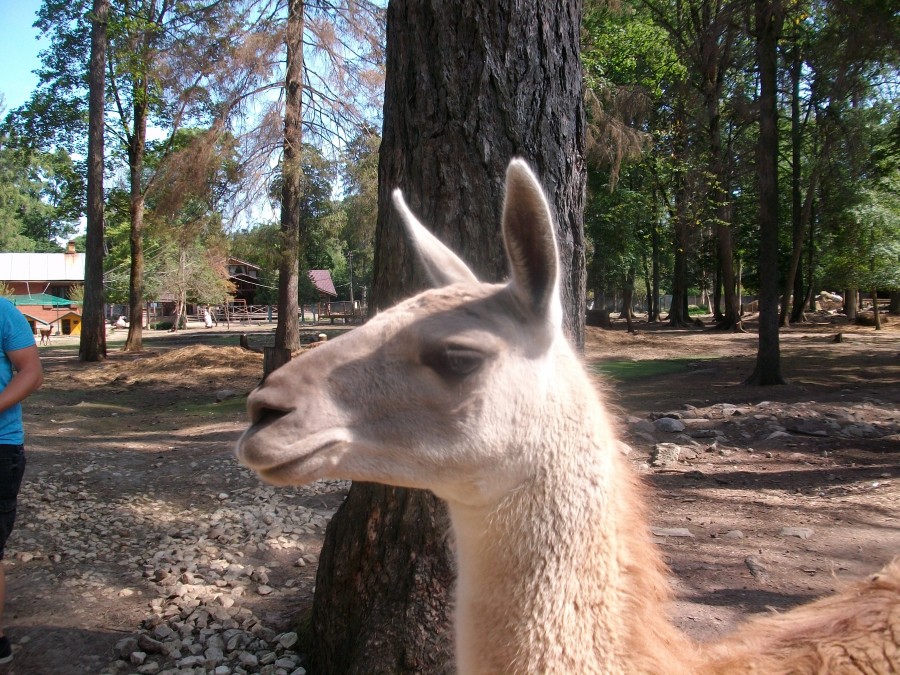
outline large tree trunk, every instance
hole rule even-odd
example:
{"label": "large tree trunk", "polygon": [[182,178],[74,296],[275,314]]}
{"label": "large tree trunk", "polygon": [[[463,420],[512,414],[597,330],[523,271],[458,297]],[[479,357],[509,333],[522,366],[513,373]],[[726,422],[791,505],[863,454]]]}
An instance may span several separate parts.
{"label": "large tree trunk", "polygon": [[722,147],[720,101],[724,78],[722,61],[727,61],[731,45],[731,32],[721,27],[728,24],[715,11],[710,3],[703,3],[705,20],[701,37],[701,55],[703,90],[707,119],[707,130],[710,158],[710,170],[712,178],[711,193],[714,209],[719,259],[724,293],[724,315],[717,325],[719,329],[741,331],[741,318],[736,295],[733,246],[731,226],[731,210],[728,198],[729,177]]}
{"label": "large tree trunk", "polygon": [[879,310],[878,303],[877,288],[872,288],[871,294],[873,305],[873,311],[874,325],[876,330],[881,330],[882,328],[881,316]]}
{"label": "large tree trunk", "polygon": [[[671,214],[673,220],[674,248],[674,261],[671,288],[672,297],[667,319],[670,326],[674,328],[687,327],[691,325],[689,317],[687,295],[688,288],[687,259],[690,238],[689,191],[687,183],[686,169],[682,167],[676,175],[676,186],[674,194],[675,204]],[[684,100],[679,96],[675,110],[677,134],[676,145],[680,158],[688,158],[690,150],[690,141],[687,131],[687,115]]]}
{"label": "large tree trunk", "polygon": [[854,288],[844,290],[844,311],[849,321],[852,322],[856,321],[858,313],[859,299],[858,289]]}
{"label": "large tree trunk", "polygon": [[796,293],[795,283],[801,258],[804,233],[804,226],[801,212],[802,206],[801,183],[801,156],[802,134],[800,115],[800,88],[802,64],[799,46],[795,44],[792,50],[792,61],[790,71],[792,85],[791,104],[791,126],[792,172],[791,183],[792,205],[791,215],[792,223],[792,254],[782,295],[779,320],[780,326],[787,326],[790,306],[790,299],[793,291],[794,304],[802,303],[801,296]]}
{"label": "large tree trunk", "polygon": [[[668,316],[668,322],[671,327],[678,328],[689,326],[690,324],[687,302],[687,255],[689,232],[690,225],[686,213],[686,209],[682,204],[676,209],[677,213],[674,225],[674,262],[672,284],[672,298]],[[680,195],[678,200],[686,200],[686,195]]]}
{"label": "large tree trunk", "polygon": [[131,352],[138,352],[142,350],[142,322],[144,302],[143,292],[144,280],[143,232],[144,226],[144,207],[145,199],[143,183],[143,170],[148,112],[147,93],[147,81],[140,78],[135,85],[133,110],[134,114],[133,129],[129,142],[130,200],[130,242],[131,260],[129,290],[129,328],[124,350]]}
{"label": "large tree trunk", "polygon": [[650,304],[650,309],[648,317],[648,322],[656,322],[660,320],[660,310],[659,306],[660,288],[660,250],[659,221],[654,223],[651,235],[652,261],[652,300]]}
{"label": "large tree trunk", "polygon": [[755,32],[760,84],[759,123],[760,130],[757,148],[757,169],[759,189],[758,220],[760,233],[759,268],[760,287],[759,292],[759,341],[755,370],[747,380],[747,384],[760,385],[785,384],[781,372],[778,315],[778,205],[777,182],[778,145],[777,124],[777,43],[784,21],[784,9],[780,0],[755,0]]}
{"label": "large tree trunk", "polygon": [[79,361],[96,362],[106,358],[106,325],[103,308],[104,300],[103,278],[104,238],[104,187],[103,180],[104,158],[104,100],[107,30],[109,0],[94,0],[92,12],[91,49],[89,72],[89,116],[87,169],[87,205],[86,246],[82,324],[79,346]]}
{"label": "large tree trunk", "polygon": [[[584,344],[584,247],[582,225],[584,190],[582,79],[579,56],[580,0],[537,4],[523,0],[444,2],[428,0],[388,4],[387,65],[383,137],[379,173],[379,208],[371,310],[383,309],[424,287],[390,200],[391,190],[400,187],[413,211],[486,281],[506,278],[507,266],[499,233],[505,170],[510,158],[520,155],[530,163],[543,184],[557,220],[567,332],[578,348]],[[452,638],[449,627],[451,570],[444,505],[430,493],[356,484],[329,527],[319,566],[313,614],[312,668],[317,673],[453,672]]]}
{"label": "large tree trunk", "polygon": [[290,352],[299,348],[298,304],[299,300],[299,263],[301,252],[300,218],[302,190],[302,128],[303,20],[304,0],[290,0],[288,4],[288,17],[286,33],[287,57],[283,158],[282,163],[282,189],[279,252],[278,319],[275,336],[275,349]]}

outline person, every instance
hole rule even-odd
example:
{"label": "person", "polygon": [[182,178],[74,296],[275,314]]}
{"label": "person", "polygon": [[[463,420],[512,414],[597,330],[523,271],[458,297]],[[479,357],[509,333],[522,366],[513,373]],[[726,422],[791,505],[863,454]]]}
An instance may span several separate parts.
{"label": "person", "polygon": [[6,592],[6,579],[2,562],[6,542],[13,528],[16,515],[17,498],[25,467],[24,444],[24,431],[20,402],[41,386],[43,379],[43,371],[33,333],[26,319],[10,301],[0,297],[0,663],[8,663],[12,658],[11,644],[3,629],[3,610]]}

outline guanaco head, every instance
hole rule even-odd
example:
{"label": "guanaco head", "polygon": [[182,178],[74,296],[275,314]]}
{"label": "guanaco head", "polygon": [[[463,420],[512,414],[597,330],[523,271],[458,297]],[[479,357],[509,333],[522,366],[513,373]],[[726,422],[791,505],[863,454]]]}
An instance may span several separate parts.
{"label": "guanaco head", "polygon": [[447,500],[473,504],[493,499],[527,479],[534,460],[531,448],[539,438],[554,379],[551,353],[562,339],[558,260],[552,217],[539,183],[522,160],[514,160],[508,167],[502,228],[511,274],[508,284],[481,284],[464,262],[431,234],[413,215],[397,190],[394,200],[417,254],[435,287],[403,302],[342,337],[326,343],[272,373],[248,399],[250,425],[237,444],[238,459],[274,484],[302,484],[321,478],[338,478],[428,489]]}

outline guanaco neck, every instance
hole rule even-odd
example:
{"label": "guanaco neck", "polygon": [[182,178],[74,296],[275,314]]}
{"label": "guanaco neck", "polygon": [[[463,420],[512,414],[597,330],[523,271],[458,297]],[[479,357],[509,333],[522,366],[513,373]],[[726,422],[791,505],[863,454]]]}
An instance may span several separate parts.
{"label": "guanaco neck", "polygon": [[650,539],[637,484],[623,461],[601,409],[597,409],[593,426],[590,417],[581,417],[591,429],[570,435],[565,430],[552,439],[554,447],[545,449],[541,471],[493,506],[478,508],[449,503],[456,541],[458,565],[456,627],[458,669],[459,673],[669,673],[690,672],[696,649],[667,621],[668,590],[660,557]]}

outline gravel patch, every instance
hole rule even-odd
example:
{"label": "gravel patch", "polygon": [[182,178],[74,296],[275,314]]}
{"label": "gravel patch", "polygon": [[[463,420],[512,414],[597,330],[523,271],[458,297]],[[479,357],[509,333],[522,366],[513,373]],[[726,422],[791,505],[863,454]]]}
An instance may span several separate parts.
{"label": "gravel patch", "polygon": [[[65,593],[128,602],[146,601],[146,619],[118,642],[102,673],[241,675],[248,672],[269,675],[303,675],[303,655],[297,651],[298,635],[284,626],[269,626],[266,617],[290,602],[302,581],[303,568],[315,566],[324,529],[333,513],[318,496],[345,492],[350,484],[327,480],[304,488],[285,489],[262,485],[229,455],[205,461],[202,471],[219,474],[218,486],[230,484],[226,490],[213,492],[201,486],[188,500],[174,501],[150,488],[144,493],[110,497],[109,486],[98,488],[105,464],[99,455],[82,466],[73,477],[71,466],[57,465],[29,477],[19,498],[23,517],[6,554],[13,565],[44,566]],[[320,501],[322,509],[307,505]]]}

